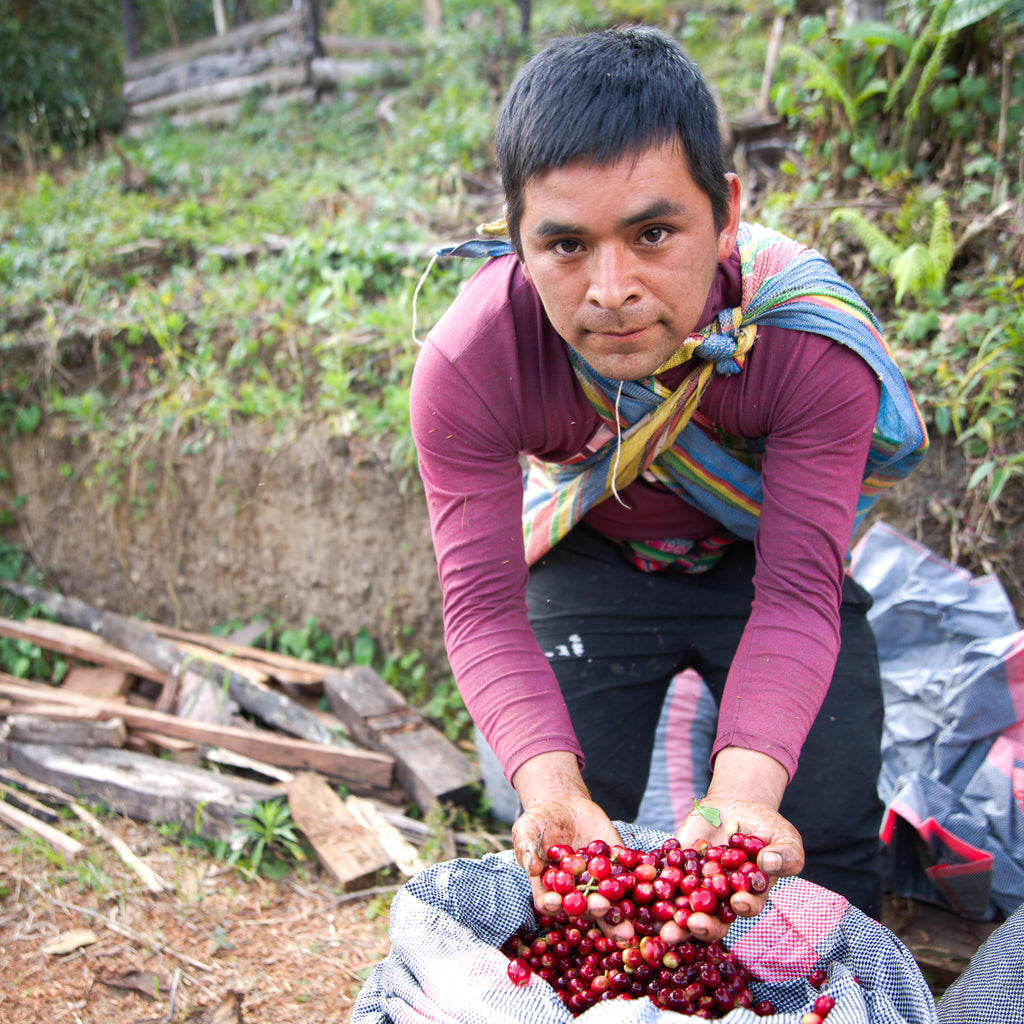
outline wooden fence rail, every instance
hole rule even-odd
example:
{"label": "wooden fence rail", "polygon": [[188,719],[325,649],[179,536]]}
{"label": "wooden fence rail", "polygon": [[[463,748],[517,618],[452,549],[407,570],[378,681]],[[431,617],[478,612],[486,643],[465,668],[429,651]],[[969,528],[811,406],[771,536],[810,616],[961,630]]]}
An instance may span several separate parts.
{"label": "wooden fence rail", "polygon": [[250,109],[271,110],[285,102],[312,103],[343,88],[378,87],[402,77],[402,59],[412,52],[408,46],[389,39],[361,39],[320,33],[310,0],[294,0],[292,7],[280,15],[244,25],[211,38],[126,62],[124,96],[128,109],[128,133],[136,135],[148,132],[160,118],[178,127],[188,124],[227,124],[236,121],[245,105]]}

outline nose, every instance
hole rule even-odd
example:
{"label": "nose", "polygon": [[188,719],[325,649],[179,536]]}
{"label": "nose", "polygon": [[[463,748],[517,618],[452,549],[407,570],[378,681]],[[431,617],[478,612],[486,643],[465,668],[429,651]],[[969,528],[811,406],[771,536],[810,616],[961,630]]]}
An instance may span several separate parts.
{"label": "nose", "polygon": [[591,262],[587,299],[590,304],[603,309],[613,310],[639,299],[642,289],[633,260],[621,245],[606,245],[594,250]]}

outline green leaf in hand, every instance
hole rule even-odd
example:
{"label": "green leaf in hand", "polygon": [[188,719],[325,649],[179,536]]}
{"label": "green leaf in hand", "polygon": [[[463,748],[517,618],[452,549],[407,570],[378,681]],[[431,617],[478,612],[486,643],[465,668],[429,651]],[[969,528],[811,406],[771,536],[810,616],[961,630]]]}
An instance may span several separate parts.
{"label": "green leaf in hand", "polygon": [[696,798],[692,799],[694,810],[700,815],[710,824],[717,829],[721,824],[721,815],[718,809],[699,804]]}

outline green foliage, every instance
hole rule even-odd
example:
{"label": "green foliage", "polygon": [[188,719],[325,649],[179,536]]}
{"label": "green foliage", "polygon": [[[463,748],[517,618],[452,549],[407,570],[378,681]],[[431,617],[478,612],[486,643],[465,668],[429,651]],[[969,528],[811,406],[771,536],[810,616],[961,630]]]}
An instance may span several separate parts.
{"label": "green foliage", "polygon": [[867,250],[872,264],[889,275],[895,287],[895,301],[898,306],[908,294],[923,302],[940,303],[943,298],[943,290],[955,253],[949,207],[944,197],[935,198],[927,209],[927,242],[918,240],[914,215],[923,205],[916,194],[910,193],[897,218],[893,235],[871,222],[859,209],[839,208],[832,213],[830,221],[847,225]]}
{"label": "green foliage", "polygon": [[228,859],[242,875],[250,879],[260,876],[268,878],[280,878],[308,859],[307,852],[294,824],[286,800],[280,799],[253,804],[249,811],[239,820]]}
{"label": "green foliage", "polygon": [[399,637],[394,649],[384,652],[368,628],[363,627],[350,637],[344,637],[337,641],[319,625],[315,617],[308,617],[301,628],[277,626],[270,641],[274,649],[299,659],[329,665],[370,667],[389,685],[402,695],[425,716],[435,722],[452,743],[470,738],[472,731],[471,721],[450,671],[432,668],[421,650],[414,645],[412,629],[406,629]]}
{"label": "green foliage", "polygon": [[[775,94],[776,108],[796,126],[806,126],[803,148],[813,164],[828,164],[833,185],[864,172],[882,184],[894,174],[910,174],[921,179],[940,169],[945,161],[962,157],[964,139],[987,149],[998,131],[1008,129],[1013,138],[1022,124],[1020,72],[1024,69],[1024,56],[1019,45],[1004,45],[999,28],[1000,17],[1012,27],[1007,38],[1020,38],[1024,9],[1018,0],[943,0],[935,5],[914,0],[894,8],[898,23],[862,22],[827,33],[823,18],[804,18],[798,27],[799,41],[784,48],[783,55],[797,75],[780,74]],[[1013,95],[1009,105],[1001,101],[999,73],[978,74],[977,67],[996,68],[1007,61]]]}
{"label": "green foliage", "polygon": [[[59,683],[67,673],[68,665],[65,659],[29,641],[0,636],[0,671],[19,678],[45,682]],[[36,585],[40,583],[39,575],[28,560],[24,550],[0,537],[0,581],[21,582]],[[0,587],[0,617],[21,619],[39,614],[39,609],[16,597]]]}
{"label": "green foliage", "polygon": [[9,0],[0,0],[0,150],[17,148],[23,157],[32,160],[35,154],[71,145],[78,149],[103,130],[116,126],[124,113],[120,95],[122,53],[118,7],[116,0],[54,0],[46,4],[16,4]]}

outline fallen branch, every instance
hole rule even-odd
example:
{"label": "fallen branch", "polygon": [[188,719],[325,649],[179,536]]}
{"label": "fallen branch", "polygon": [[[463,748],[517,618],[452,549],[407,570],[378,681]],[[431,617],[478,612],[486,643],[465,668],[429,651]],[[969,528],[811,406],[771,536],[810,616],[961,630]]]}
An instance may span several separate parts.
{"label": "fallen branch", "polygon": [[164,880],[152,869],[135,855],[123,840],[104,826],[94,815],[79,804],[71,803],[71,810],[98,836],[111,846],[125,865],[138,876],[150,893],[157,895],[172,891],[173,886]]}

